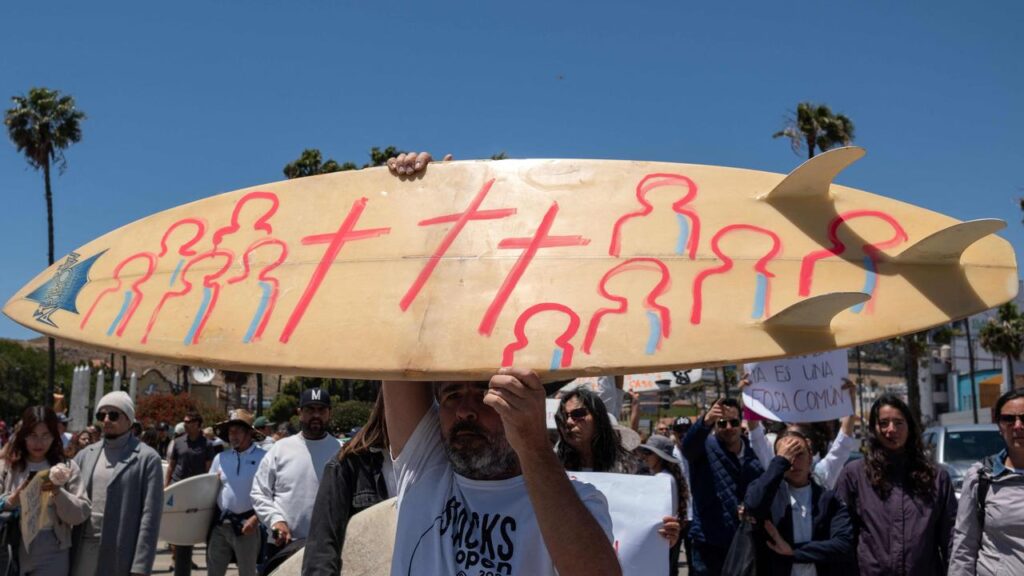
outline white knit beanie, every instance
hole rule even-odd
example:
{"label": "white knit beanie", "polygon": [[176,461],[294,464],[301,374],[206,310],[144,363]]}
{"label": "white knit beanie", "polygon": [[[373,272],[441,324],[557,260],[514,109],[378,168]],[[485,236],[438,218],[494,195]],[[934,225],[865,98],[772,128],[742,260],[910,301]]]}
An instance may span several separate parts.
{"label": "white knit beanie", "polygon": [[107,407],[116,408],[126,415],[129,421],[135,423],[135,410],[134,403],[128,394],[123,391],[113,391],[102,397],[97,407],[97,412],[100,408]]}

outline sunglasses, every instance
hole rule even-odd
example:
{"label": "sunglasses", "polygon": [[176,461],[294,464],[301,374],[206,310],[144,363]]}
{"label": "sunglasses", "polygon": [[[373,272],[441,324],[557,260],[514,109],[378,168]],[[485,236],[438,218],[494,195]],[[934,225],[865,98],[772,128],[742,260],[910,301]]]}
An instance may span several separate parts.
{"label": "sunglasses", "polygon": [[737,428],[741,425],[741,419],[721,419],[716,422],[716,426],[721,429],[724,429],[728,427]]}
{"label": "sunglasses", "polygon": [[112,412],[100,411],[95,414],[95,419],[101,422],[107,419],[112,422],[117,422],[120,418],[121,414],[118,412]]}
{"label": "sunglasses", "polygon": [[570,418],[577,421],[581,420],[586,417],[589,413],[586,408],[579,408],[566,412],[566,417],[567,421]]}
{"label": "sunglasses", "polygon": [[1000,423],[1009,425],[1013,425],[1019,421],[1024,424],[1024,414],[1001,414],[999,418]]}

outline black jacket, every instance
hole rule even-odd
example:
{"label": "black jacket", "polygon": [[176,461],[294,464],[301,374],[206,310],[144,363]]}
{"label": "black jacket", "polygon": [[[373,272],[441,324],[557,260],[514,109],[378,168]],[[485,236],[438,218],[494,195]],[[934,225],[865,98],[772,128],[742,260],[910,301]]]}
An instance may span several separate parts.
{"label": "black jacket", "polygon": [[793,544],[792,507],[788,499],[773,506],[780,494],[780,489],[785,473],[791,466],[789,460],[777,455],[770,463],[764,474],[748,486],[744,501],[746,513],[756,518],[760,526],[765,519],[770,519],[782,537],[790,544],[794,551],[794,556],[780,556],[769,549],[764,543],[766,538],[763,528],[758,529],[757,565],[759,575],[790,576],[794,562],[814,563],[818,574],[855,574],[855,537],[848,509],[835,495],[834,491],[826,490],[812,480],[812,540],[801,544]]}
{"label": "black jacket", "polygon": [[303,576],[338,576],[342,570],[341,553],[349,520],[352,516],[389,497],[382,470],[384,453],[380,452],[372,452],[363,454],[347,455],[341,462],[336,458],[329,461],[325,467],[316,498],[308,537],[306,541],[302,570]]}

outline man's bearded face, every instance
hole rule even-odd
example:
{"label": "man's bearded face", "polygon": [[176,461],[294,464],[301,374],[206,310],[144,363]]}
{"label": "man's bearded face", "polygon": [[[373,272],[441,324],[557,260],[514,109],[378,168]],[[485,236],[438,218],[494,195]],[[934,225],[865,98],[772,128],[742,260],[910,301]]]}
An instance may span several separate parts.
{"label": "man's bearded face", "polygon": [[483,480],[510,476],[518,469],[518,461],[515,452],[508,443],[500,417],[493,409],[482,402],[487,390],[487,383],[454,382],[441,384],[438,395],[442,435],[446,452],[455,472],[468,478]]}

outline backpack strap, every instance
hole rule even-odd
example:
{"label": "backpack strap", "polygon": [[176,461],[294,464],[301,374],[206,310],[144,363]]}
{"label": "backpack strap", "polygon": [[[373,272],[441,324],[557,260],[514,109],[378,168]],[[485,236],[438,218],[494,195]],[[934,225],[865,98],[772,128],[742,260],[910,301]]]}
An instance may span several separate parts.
{"label": "backpack strap", "polygon": [[976,498],[976,511],[980,532],[984,532],[986,499],[991,485],[992,477],[992,457],[988,456],[982,462],[982,466],[979,470]]}

